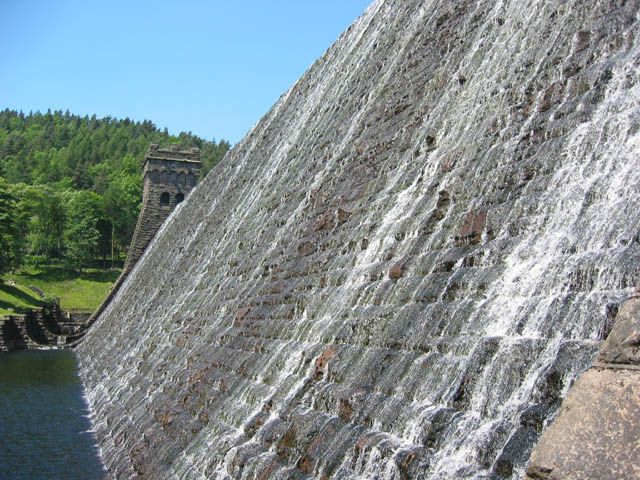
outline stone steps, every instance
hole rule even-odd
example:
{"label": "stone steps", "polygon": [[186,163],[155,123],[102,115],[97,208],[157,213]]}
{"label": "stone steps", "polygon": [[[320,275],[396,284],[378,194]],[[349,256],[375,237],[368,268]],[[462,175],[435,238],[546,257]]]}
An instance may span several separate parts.
{"label": "stone steps", "polygon": [[64,318],[59,308],[55,306],[50,310],[42,309],[29,311],[24,315],[8,315],[0,318],[0,352],[28,349],[54,348],[69,348],[71,344],[83,336],[86,330],[85,324],[71,321],[59,321]]}

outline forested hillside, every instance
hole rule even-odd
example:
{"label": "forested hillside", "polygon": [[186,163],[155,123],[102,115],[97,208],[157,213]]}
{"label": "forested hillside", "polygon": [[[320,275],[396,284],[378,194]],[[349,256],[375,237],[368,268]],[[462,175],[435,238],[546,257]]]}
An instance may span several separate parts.
{"label": "forested hillside", "polygon": [[141,189],[143,157],[150,143],[169,144],[200,148],[204,175],[229,151],[229,142],[204,140],[188,132],[175,136],[160,130],[149,120],[138,122],[126,119],[83,117],[60,111],[25,114],[7,109],[0,113],[0,272],[23,265],[35,265],[53,261],[62,262],[74,268],[82,268],[97,259],[112,259],[124,254],[132,235],[141,201]]}

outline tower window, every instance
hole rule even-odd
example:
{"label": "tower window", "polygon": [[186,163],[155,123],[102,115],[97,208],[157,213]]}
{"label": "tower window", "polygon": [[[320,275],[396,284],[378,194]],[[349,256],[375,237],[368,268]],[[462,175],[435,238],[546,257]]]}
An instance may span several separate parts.
{"label": "tower window", "polygon": [[182,202],[184,199],[185,198],[184,193],[178,193],[176,196],[176,205]]}
{"label": "tower window", "polygon": [[163,206],[168,206],[170,202],[170,194],[167,192],[163,192],[160,197],[160,205]]}

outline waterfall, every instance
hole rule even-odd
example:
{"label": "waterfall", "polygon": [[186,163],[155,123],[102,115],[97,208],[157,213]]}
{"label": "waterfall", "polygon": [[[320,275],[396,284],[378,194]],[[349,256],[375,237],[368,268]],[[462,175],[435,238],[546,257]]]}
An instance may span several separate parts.
{"label": "waterfall", "polygon": [[78,350],[103,459],[114,477],[256,479],[279,478],[403,479],[467,479],[520,478],[536,439],[555,414],[571,383],[588,367],[612,323],[618,304],[629,295],[640,275],[640,62],[638,1],[513,1],[377,0],[280,100],[174,212]]}

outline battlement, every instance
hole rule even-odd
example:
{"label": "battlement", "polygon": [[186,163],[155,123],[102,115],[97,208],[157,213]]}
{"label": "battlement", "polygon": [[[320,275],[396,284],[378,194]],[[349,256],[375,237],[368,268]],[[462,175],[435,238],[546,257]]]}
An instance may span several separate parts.
{"label": "battlement", "polygon": [[179,145],[170,145],[169,148],[160,148],[158,144],[151,144],[146,155],[146,160],[152,159],[167,160],[174,160],[200,163],[200,151],[197,147],[181,150]]}

